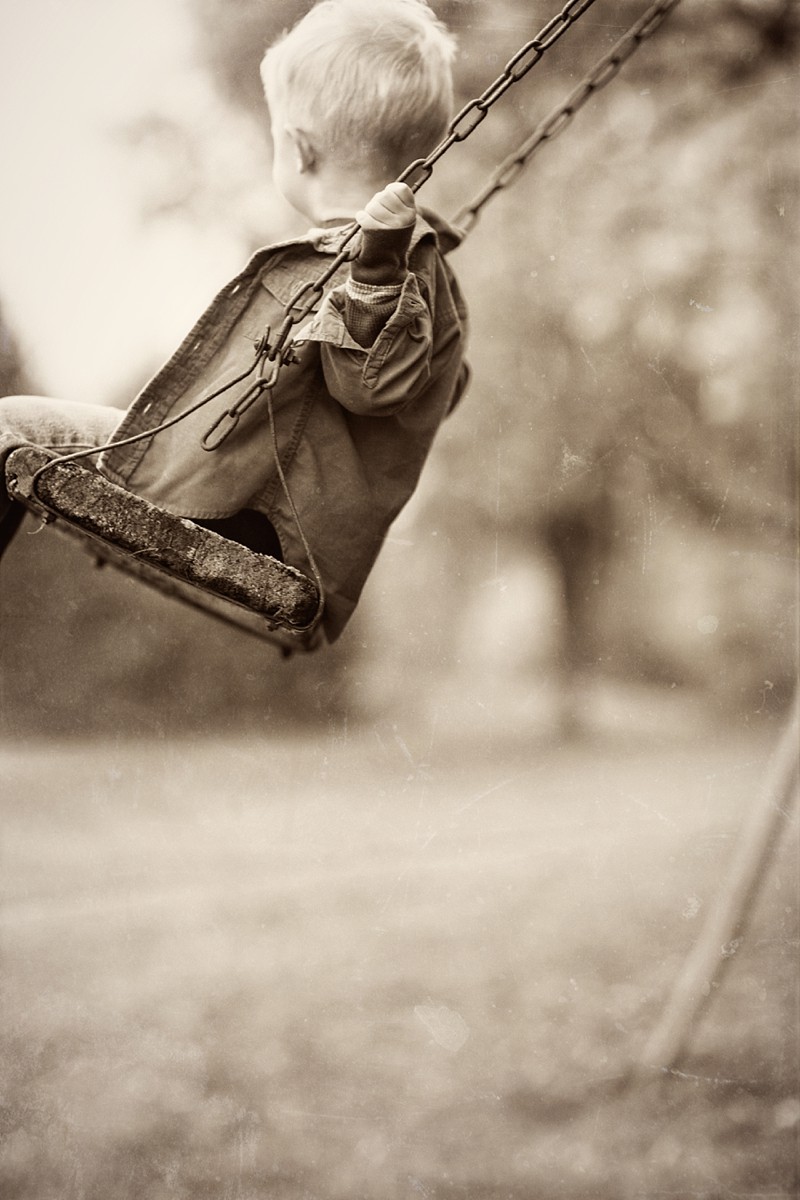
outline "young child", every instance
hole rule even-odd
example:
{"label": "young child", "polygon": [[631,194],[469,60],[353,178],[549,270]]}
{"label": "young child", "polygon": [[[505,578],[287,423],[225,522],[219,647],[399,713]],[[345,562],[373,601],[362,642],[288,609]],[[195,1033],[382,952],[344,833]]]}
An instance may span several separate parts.
{"label": "young child", "polygon": [[[323,628],[329,641],[339,636],[359,596],[388,528],[413,492],[437,428],[462,395],[467,373],[463,358],[467,314],[444,254],[458,244],[458,235],[428,212],[418,212],[412,190],[394,180],[411,161],[427,154],[445,133],[452,105],[451,63],[455,43],[424,0],[322,0],[265,54],[261,71],[271,120],[275,185],[313,227],[304,235],[258,251],[239,275],[222,289],[168,362],[145,387],[122,418],[112,409],[26,397],[0,401],[0,457],[25,440],[49,447],[98,446],[139,433],[182,413],[249,369],[264,331],[281,327],[287,303],[303,283],[316,281],[341,249],[355,217],[360,227],[357,258],[339,267],[319,308],[292,330],[292,359],[282,366],[271,394],[272,421],[263,395],[244,411],[223,441],[207,435],[250,384],[251,377],[150,439],[103,451],[96,462],[106,477],[177,515],[184,516],[310,573],[317,567],[325,593]],[[18,519],[0,487],[0,513],[8,536]]]}

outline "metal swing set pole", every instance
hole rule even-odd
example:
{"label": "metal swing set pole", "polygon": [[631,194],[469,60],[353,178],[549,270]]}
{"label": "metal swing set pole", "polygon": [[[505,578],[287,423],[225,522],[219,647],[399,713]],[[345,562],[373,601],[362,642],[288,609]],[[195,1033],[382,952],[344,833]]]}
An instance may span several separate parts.
{"label": "metal swing set pole", "polygon": [[760,794],[741,827],[726,878],[694,946],[688,955],[660,1017],[638,1057],[635,1072],[640,1076],[655,1070],[668,1071],[684,1053],[693,1027],[737,952],[760,891],[798,795],[798,771],[800,764],[800,707],[796,693],[791,715],[769,765]]}

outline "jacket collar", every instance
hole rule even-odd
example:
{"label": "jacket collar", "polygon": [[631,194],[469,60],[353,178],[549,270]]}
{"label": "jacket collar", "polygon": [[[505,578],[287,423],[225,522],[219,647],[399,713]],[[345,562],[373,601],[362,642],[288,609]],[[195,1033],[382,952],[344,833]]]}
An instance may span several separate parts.
{"label": "jacket collar", "polygon": [[[443,253],[448,253],[457,247],[464,237],[464,232],[450,224],[429,209],[420,209],[410,245],[412,251],[424,238],[432,238]],[[312,227],[304,235],[279,242],[269,247],[269,252],[296,247],[311,247],[319,253],[337,255],[353,225],[349,223],[327,227]],[[258,258],[265,253],[263,249],[257,252]]]}

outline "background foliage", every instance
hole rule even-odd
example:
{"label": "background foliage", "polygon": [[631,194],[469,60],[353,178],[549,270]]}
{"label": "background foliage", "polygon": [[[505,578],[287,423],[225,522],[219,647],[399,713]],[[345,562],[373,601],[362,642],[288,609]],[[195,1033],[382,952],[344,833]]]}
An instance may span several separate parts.
{"label": "background foliage", "polygon": [[[512,190],[497,198],[453,260],[472,309],[472,392],[441,435],[420,493],[394,531],[351,629],[335,650],[306,664],[281,664],[271,652],[194,620],[117,580],[98,582],[81,555],[46,538],[21,539],[3,569],[3,721],[10,728],[36,727],[44,715],[65,729],[87,724],[273,720],[278,712],[325,713],[332,702],[361,714],[381,702],[419,704],[436,680],[491,673],[523,693],[544,676],[560,680],[568,697],[590,672],[694,687],[744,712],[786,695],[794,675],[796,601],[792,565],[795,535],[797,321],[796,8],[782,0],[683,4],[555,144],[544,148]],[[256,66],[265,45],[310,4],[192,0],[198,60],[212,73],[249,150],[236,179],[204,169],[210,130],[153,116],[126,132],[132,158],[148,174],[147,220],[178,211],[201,232],[210,210],[228,211],[254,247],[284,233],[293,220],[265,182],[270,143]],[[449,215],[641,11],[641,5],[600,1],[529,76],[505,97],[474,137],[443,159],[420,198]],[[452,0],[434,7],[459,35],[458,94],[461,102],[480,92],[551,13],[541,3]],[[256,222],[253,196],[266,191],[270,212]],[[18,390],[11,349],[3,389]],[[32,690],[48,663],[47,699]],[[106,701],[101,713],[92,701],[100,681]]]}

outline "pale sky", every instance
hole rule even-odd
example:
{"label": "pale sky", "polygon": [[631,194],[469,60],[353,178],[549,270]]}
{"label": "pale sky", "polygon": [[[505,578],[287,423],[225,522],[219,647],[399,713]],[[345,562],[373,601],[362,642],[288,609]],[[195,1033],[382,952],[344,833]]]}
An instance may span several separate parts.
{"label": "pale sky", "polygon": [[[184,0],[0,0],[0,161],[3,181],[0,205],[0,302],[26,353],[31,370],[44,393],[95,402],[120,401],[133,378],[156,367],[173,350],[219,286],[239,269],[246,255],[241,221],[210,212],[202,225],[176,215],[148,222],[142,220],[143,200],[153,188],[146,158],[131,156],[117,130],[147,113],[162,113],[208,131],[215,178],[237,173],[230,157],[238,148],[225,123],[229,120],[202,73],[192,64],[192,40]],[[247,145],[235,161],[253,162]]]}

